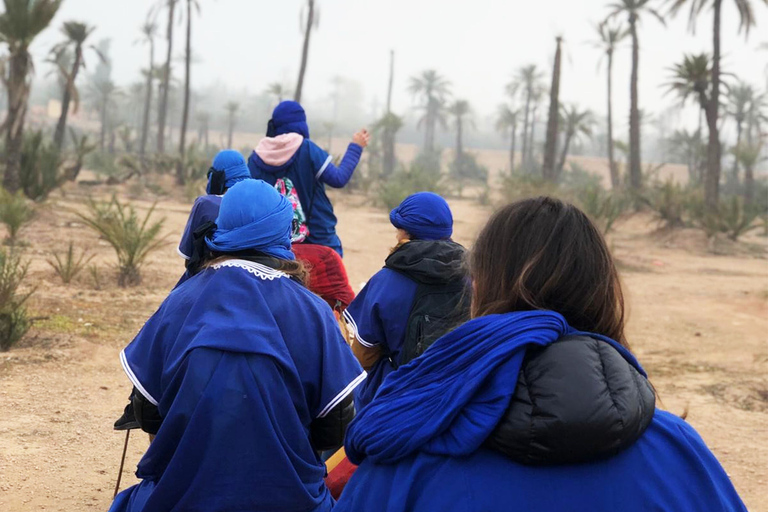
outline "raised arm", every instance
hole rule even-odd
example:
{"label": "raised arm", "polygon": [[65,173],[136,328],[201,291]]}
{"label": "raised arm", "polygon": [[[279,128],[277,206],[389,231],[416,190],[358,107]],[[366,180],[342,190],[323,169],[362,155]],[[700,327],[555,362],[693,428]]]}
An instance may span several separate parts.
{"label": "raised arm", "polygon": [[329,186],[336,188],[342,188],[349,182],[361,158],[363,150],[368,144],[371,135],[364,129],[355,134],[351,143],[350,143],[344,156],[338,167],[327,161],[325,167],[319,174],[318,179]]}

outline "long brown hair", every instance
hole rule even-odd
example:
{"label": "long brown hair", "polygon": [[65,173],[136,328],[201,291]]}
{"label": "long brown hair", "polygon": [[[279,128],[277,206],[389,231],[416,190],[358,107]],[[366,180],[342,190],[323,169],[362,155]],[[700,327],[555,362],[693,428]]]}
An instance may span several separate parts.
{"label": "long brown hair", "polygon": [[481,232],[471,254],[471,270],[474,286],[472,309],[473,317],[516,311],[533,310],[550,310],[562,314],[571,326],[577,329],[607,336],[628,347],[624,333],[624,300],[618,273],[603,236],[585,214],[576,207],[551,197],[541,197],[519,201],[504,207],[493,216]]}
{"label": "long brown hair", "polygon": [[[309,278],[310,272],[303,262],[296,260],[286,260],[274,258],[270,258],[271,262],[269,266],[284,273],[300,282],[305,287],[309,287]],[[261,259],[246,251],[244,252],[228,254],[216,252],[212,253],[210,259],[203,264],[203,268],[207,268],[231,259],[243,259],[259,263],[263,263]]]}

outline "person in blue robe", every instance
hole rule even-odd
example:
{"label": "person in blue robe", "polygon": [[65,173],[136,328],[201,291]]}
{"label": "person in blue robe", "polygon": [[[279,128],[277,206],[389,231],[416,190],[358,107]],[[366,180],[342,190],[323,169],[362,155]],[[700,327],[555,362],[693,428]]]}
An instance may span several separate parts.
{"label": "person in blue robe", "polygon": [[[226,191],[237,183],[251,177],[245,160],[239,151],[228,149],[219,152],[213,159],[211,168],[208,172],[208,181],[206,187],[206,194],[197,198],[194,203],[180,241],[177,252],[187,263],[194,256],[194,234],[200,227],[213,222],[217,218],[222,198]],[[186,271],[177,285],[189,278],[189,275]]]}
{"label": "person in blue robe", "polygon": [[205,238],[211,255],[202,270],[173,290],[136,337],[120,354],[120,362],[142,404],[135,409],[140,412],[154,406],[161,421],[150,432],[156,435],[135,472],[141,482],[116,496],[111,512],[166,511],[269,511],[330,512],[334,503],[324,483],[325,467],[317,453],[340,444],[345,430],[354,413],[351,393],[366,375],[353,356],[328,305],[304,287],[305,273],[289,248],[293,207],[271,186],[259,180],[245,180],[234,185],[223,198],[214,233]]}
{"label": "person in blue robe", "polygon": [[362,130],[355,134],[338,166],[334,165],[332,157],[311,140],[305,112],[301,105],[294,101],[283,101],[274,110],[268,125],[267,136],[259,142],[248,161],[248,166],[253,178],[261,179],[274,186],[281,179],[284,187],[295,191],[309,234],[306,238],[306,243],[322,245],[333,249],[343,257],[342,243],[336,233],[337,220],[330,200],[327,195],[325,187],[342,188],[349,182],[369,141],[368,130]]}
{"label": "person in blue robe", "polygon": [[[390,213],[390,221],[396,229],[397,245],[386,258],[385,267],[373,276],[346,310],[344,316],[351,334],[353,351],[369,374],[365,382],[355,392],[355,404],[358,411],[370,403],[384,379],[400,365],[404,363],[403,345],[406,340],[417,344],[419,339],[409,339],[408,329],[419,290],[425,288],[434,295],[437,287],[450,287],[456,284],[457,291],[450,288],[448,294],[423,313],[436,317],[443,317],[438,310],[447,308],[451,314],[457,306],[466,314],[466,304],[458,304],[464,297],[459,294],[467,285],[464,261],[465,248],[451,240],[453,229],[453,217],[448,203],[439,195],[429,192],[419,192],[408,197]],[[456,325],[448,324],[436,327],[440,336]],[[411,338],[415,338],[416,333],[410,332]]]}
{"label": "person in blue robe", "polygon": [[655,393],[638,361],[631,353],[624,334],[624,302],[616,268],[601,233],[581,211],[556,199],[543,197],[517,202],[498,211],[482,231],[470,256],[473,283],[472,320],[435,342],[423,355],[389,375],[375,398],[350,425],[345,443],[346,455],[359,466],[341,495],[335,512],[367,511],[412,512],[526,511],[591,512],[742,512],[746,509],[728,476],[699,435],[685,420],[656,408]]}

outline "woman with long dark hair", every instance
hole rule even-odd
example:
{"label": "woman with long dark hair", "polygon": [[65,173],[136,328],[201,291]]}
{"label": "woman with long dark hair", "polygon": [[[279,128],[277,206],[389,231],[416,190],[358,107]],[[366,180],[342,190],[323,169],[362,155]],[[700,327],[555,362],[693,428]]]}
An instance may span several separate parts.
{"label": "woman with long dark hair", "polygon": [[693,428],[680,418],[655,408],[655,392],[626,341],[623,293],[617,271],[603,237],[583,212],[556,199],[543,197],[514,203],[496,212],[480,234],[471,256],[473,287],[472,320],[435,342],[422,356],[388,376],[372,402],[349,427],[344,447],[350,460],[360,466],[343,493],[335,511],[591,511],[741,511],[746,510],[727,475]]}

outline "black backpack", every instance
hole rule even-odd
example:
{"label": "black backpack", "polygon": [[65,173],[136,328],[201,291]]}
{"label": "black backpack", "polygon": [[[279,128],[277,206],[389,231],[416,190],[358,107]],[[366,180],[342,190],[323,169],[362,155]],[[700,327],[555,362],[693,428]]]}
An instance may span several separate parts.
{"label": "black backpack", "polygon": [[424,275],[423,269],[415,270],[419,263],[413,264],[415,260],[406,256],[400,259],[394,254],[387,261],[386,267],[408,277],[417,283],[417,289],[407,323],[404,341],[398,358],[388,357],[395,368],[403,365],[420,356],[439,338],[465,322],[469,319],[470,299],[470,287],[466,273],[462,271],[463,248],[459,245],[449,241],[427,242],[416,241],[407,243],[403,250],[419,253],[431,253],[432,258],[438,258],[445,263],[455,263],[456,270],[449,279],[441,279],[437,276]]}
{"label": "black backpack", "polygon": [[419,284],[407,324],[405,339],[400,353],[398,362],[393,361],[395,367],[403,365],[420,356],[439,338],[465,322],[469,319],[470,298],[465,281],[455,281],[444,285],[431,285]]}

